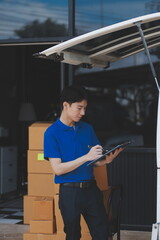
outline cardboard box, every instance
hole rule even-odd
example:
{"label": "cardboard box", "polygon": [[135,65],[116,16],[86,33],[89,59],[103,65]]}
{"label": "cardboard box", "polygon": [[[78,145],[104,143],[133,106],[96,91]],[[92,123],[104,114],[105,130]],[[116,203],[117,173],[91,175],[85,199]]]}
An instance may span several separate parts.
{"label": "cardboard box", "polygon": [[55,193],[56,195],[59,194],[59,190],[60,184],[55,184],[54,182]]}
{"label": "cardboard box", "polygon": [[29,150],[43,150],[43,145],[44,133],[46,130],[53,122],[37,122],[33,123],[33,124],[29,126]]}
{"label": "cardboard box", "polygon": [[[55,205],[55,209],[56,223],[57,231],[62,232],[63,232],[64,228],[63,220],[59,209],[58,202],[59,196],[57,195],[55,195],[54,199]],[[81,226],[81,232],[82,232],[86,233],[89,232],[88,226],[87,225],[82,215],[81,217],[81,224],[80,222]]]}
{"label": "cardboard box", "polygon": [[108,187],[108,183],[107,170],[106,165],[98,167],[96,167],[94,169],[94,174],[97,184],[101,191],[107,189],[108,189],[109,185]]}
{"label": "cardboard box", "polygon": [[24,224],[29,224],[33,217],[33,202],[36,198],[35,196],[31,196],[25,195],[23,198],[23,203],[24,213],[23,220]]}
{"label": "cardboard box", "polygon": [[27,232],[23,234],[23,240],[56,240],[56,233],[54,234],[43,234],[37,233],[39,234],[35,233],[33,233]]}
{"label": "cardboard box", "polygon": [[[102,190],[103,195],[103,199],[105,208],[107,209],[108,204],[111,192],[111,187],[109,187],[109,188],[103,191]],[[112,205],[108,215],[108,220],[111,221],[112,221],[113,217],[112,216]]]}
{"label": "cardboard box", "polygon": [[65,240],[66,238],[66,234],[62,231],[57,231],[55,238],[55,240]]}
{"label": "cardboard box", "polygon": [[53,178],[54,178],[53,174],[39,174],[37,173],[33,174],[29,173],[28,176],[28,195],[33,196],[41,196],[50,197],[54,197],[55,193],[56,193],[55,189],[55,185],[53,181],[54,181]]}
{"label": "cardboard box", "polygon": [[63,220],[61,214],[60,210],[59,209],[58,203],[59,199],[59,195],[55,195],[54,197],[55,211],[56,221],[56,225],[57,231],[63,232],[64,228]]}
{"label": "cardboard box", "polygon": [[82,232],[81,235],[81,240],[92,240],[92,238],[90,234],[91,233],[86,233]]}
{"label": "cardboard box", "polygon": [[55,213],[54,208],[54,198],[48,197],[37,197],[33,202],[33,209],[32,220],[54,220]]}
{"label": "cardboard box", "polygon": [[54,220],[31,220],[30,223],[30,232],[33,233],[51,234],[55,233],[56,232],[56,228],[55,217]]}
{"label": "cardboard box", "polygon": [[[43,155],[43,151],[29,150],[28,153],[28,171],[29,175],[31,173],[38,173],[38,174],[42,173],[42,174],[44,173],[49,174],[53,174],[53,179],[54,177],[54,173],[51,166],[50,162],[46,160],[44,160]],[[58,194],[59,192],[59,184],[54,184],[55,194]]]}
{"label": "cardboard box", "polygon": [[82,215],[81,218],[81,223],[80,221],[81,227],[81,232],[84,233],[89,233],[88,225],[87,224]]}
{"label": "cardboard box", "polygon": [[52,174],[54,173],[52,168],[50,162],[44,159],[44,156],[43,151],[39,150],[40,151],[34,150],[29,150],[28,153],[28,162],[27,160],[28,166],[28,173],[52,173]]}
{"label": "cardboard box", "polygon": [[44,155],[42,150],[28,150],[28,154],[27,152],[28,158],[28,173],[54,173],[53,170],[49,161],[44,159]]}

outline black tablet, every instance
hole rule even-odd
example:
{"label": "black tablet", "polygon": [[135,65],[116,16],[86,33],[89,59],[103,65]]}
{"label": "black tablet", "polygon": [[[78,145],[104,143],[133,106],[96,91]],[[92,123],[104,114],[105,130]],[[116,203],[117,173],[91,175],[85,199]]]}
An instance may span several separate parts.
{"label": "black tablet", "polygon": [[112,152],[113,154],[115,150],[120,148],[124,148],[128,146],[128,145],[132,143],[132,141],[130,140],[128,141],[126,141],[117,145],[109,150],[106,150],[106,151],[103,155],[96,159],[88,163],[87,166],[88,166],[97,162],[98,161],[102,160],[104,157],[105,156],[110,154]]}

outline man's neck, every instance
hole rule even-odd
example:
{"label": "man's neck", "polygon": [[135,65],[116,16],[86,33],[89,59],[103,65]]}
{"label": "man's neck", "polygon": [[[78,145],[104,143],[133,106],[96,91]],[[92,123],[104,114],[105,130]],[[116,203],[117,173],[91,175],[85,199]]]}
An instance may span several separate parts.
{"label": "man's neck", "polygon": [[71,126],[75,127],[75,122],[67,118],[67,116],[62,112],[60,117],[60,121],[64,124],[68,126],[73,127]]}

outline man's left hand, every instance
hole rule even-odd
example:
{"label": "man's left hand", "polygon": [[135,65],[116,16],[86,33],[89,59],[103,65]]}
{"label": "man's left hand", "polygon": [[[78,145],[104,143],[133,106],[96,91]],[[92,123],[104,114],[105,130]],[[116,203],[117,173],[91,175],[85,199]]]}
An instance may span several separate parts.
{"label": "man's left hand", "polygon": [[116,158],[118,155],[124,148],[120,148],[116,150],[115,150],[113,154],[112,152],[108,155],[106,155],[106,160],[104,161],[108,164],[112,162],[114,158]]}

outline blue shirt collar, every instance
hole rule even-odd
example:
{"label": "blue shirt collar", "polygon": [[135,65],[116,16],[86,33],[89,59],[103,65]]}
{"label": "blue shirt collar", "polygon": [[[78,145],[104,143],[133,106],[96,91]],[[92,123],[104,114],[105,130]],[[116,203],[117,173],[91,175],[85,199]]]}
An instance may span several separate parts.
{"label": "blue shirt collar", "polygon": [[[62,129],[63,127],[63,130],[67,131],[73,129],[73,127],[72,126],[68,126],[64,124],[64,123],[60,121],[60,118],[58,118],[57,121],[58,127],[59,125]],[[75,122],[76,129],[79,129],[77,128],[81,127],[82,124],[80,120],[79,122]]]}

